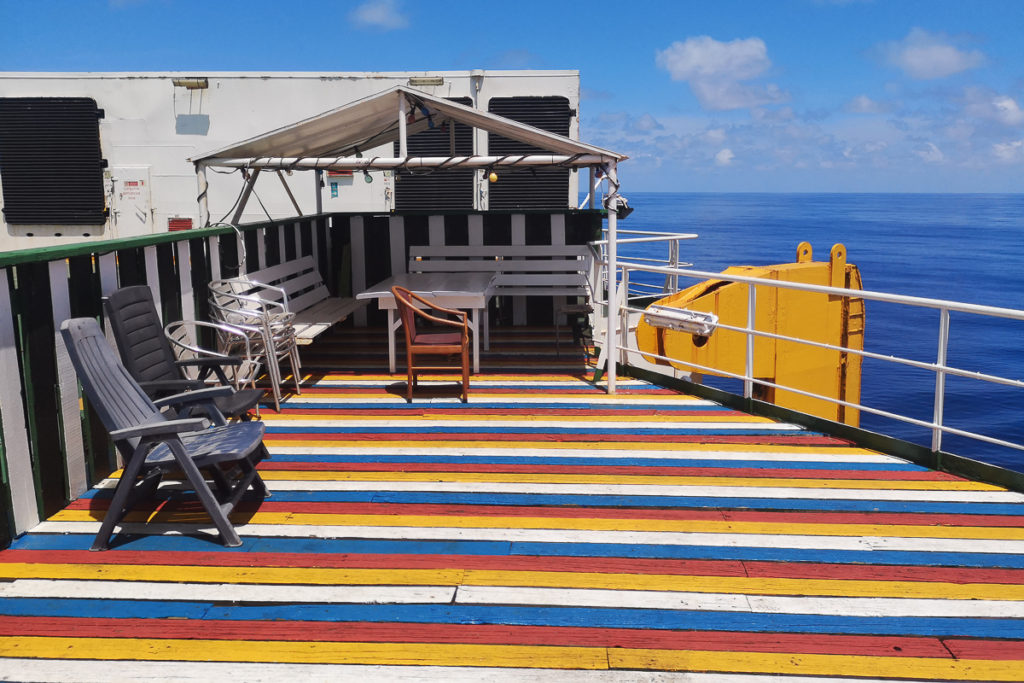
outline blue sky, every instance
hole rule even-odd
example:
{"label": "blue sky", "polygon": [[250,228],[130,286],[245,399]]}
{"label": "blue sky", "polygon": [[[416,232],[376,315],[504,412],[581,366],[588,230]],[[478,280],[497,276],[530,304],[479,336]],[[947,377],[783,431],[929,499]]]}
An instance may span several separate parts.
{"label": "blue sky", "polygon": [[1021,192],[1024,183],[1024,0],[723,0],[660,2],[564,2],[522,0],[512,3],[406,0],[308,2],[209,0],[0,0],[0,69],[16,71],[290,70],[333,71],[506,68],[580,69],[582,83],[581,138],[631,156],[620,172],[628,189],[656,191],[766,191]]}

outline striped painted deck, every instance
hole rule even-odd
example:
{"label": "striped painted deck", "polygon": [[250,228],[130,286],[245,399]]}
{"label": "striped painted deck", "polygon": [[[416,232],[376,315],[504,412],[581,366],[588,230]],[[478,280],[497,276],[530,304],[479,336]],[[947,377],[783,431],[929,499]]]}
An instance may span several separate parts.
{"label": "striped painted deck", "polygon": [[582,361],[566,348],[555,358],[547,330],[497,333],[466,405],[442,387],[409,405],[400,396],[402,378],[380,372],[383,339],[341,333],[307,350],[305,391],[288,399],[280,414],[264,413],[272,459],[259,466],[273,496],[242,504],[233,516],[245,545],[223,549],[197,503],[173,486],[162,489],[160,502],[136,512],[109,552],[87,551],[114,485],[109,479],[0,553],[0,678],[26,680],[214,679],[277,680],[290,676],[310,679],[559,680],[811,681],[847,677],[860,680],[1023,680],[1024,664],[1024,495],[922,468],[830,437],[629,379],[615,397],[588,383]]}

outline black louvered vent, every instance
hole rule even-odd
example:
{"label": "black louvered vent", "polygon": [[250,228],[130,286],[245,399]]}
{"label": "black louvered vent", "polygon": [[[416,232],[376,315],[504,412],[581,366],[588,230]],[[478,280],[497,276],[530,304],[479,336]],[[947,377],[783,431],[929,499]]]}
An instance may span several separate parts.
{"label": "black louvered vent", "polygon": [[3,214],[9,224],[103,225],[106,213],[102,171],[106,164],[101,155],[98,123],[103,114],[91,98],[0,98],[0,174],[4,203]]}
{"label": "black louvered vent", "polygon": [[[498,181],[489,185],[489,209],[565,209],[568,205],[569,170],[557,168],[538,168],[527,170],[496,170]],[[567,99],[563,97],[513,97],[490,99],[489,112],[560,135],[568,136],[572,113]],[[487,152],[491,155],[519,154],[550,151],[541,149],[497,135],[490,134]]]}
{"label": "black louvered vent", "polygon": [[[473,187],[474,169],[459,169],[430,171],[423,169],[411,172],[402,170],[397,172],[395,190],[395,209],[400,210],[473,210]],[[411,136],[407,140],[409,156],[452,156],[452,143],[454,138],[454,155],[465,156],[473,154],[473,128],[457,122],[450,131],[448,125],[426,130]],[[472,104],[469,98],[448,98],[455,102],[467,105]],[[399,154],[397,142],[395,144],[395,157]]]}

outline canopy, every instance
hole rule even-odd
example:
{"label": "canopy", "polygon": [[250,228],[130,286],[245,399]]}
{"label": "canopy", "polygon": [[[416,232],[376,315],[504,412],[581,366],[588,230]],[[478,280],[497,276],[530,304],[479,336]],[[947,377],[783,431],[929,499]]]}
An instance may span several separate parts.
{"label": "canopy", "polygon": [[[250,139],[192,158],[198,166],[218,166],[260,168],[369,169],[402,166],[428,166],[563,165],[588,166],[622,161],[626,156],[403,86],[396,87]],[[502,157],[434,157],[408,158],[404,153],[406,136],[451,121],[462,123],[527,144],[552,154],[509,155]],[[396,157],[366,158],[362,156],[368,149],[399,141],[403,153]]]}

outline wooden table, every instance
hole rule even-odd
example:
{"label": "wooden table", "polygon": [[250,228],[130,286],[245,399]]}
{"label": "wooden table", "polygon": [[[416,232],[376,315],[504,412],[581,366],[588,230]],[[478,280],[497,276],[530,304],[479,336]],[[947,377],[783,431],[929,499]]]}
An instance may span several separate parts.
{"label": "wooden table", "polygon": [[[492,292],[495,274],[476,272],[450,273],[446,272],[424,273],[408,273],[396,275],[374,285],[357,295],[356,299],[376,299],[380,309],[388,312],[388,344],[390,373],[396,373],[396,347],[395,334],[401,322],[396,313],[397,306],[391,288],[397,285],[436,302],[441,307],[470,310],[469,326],[472,332],[473,346],[473,372],[479,374],[479,320],[481,311],[485,311]],[[488,327],[485,323],[484,327],[485,337]]]}

